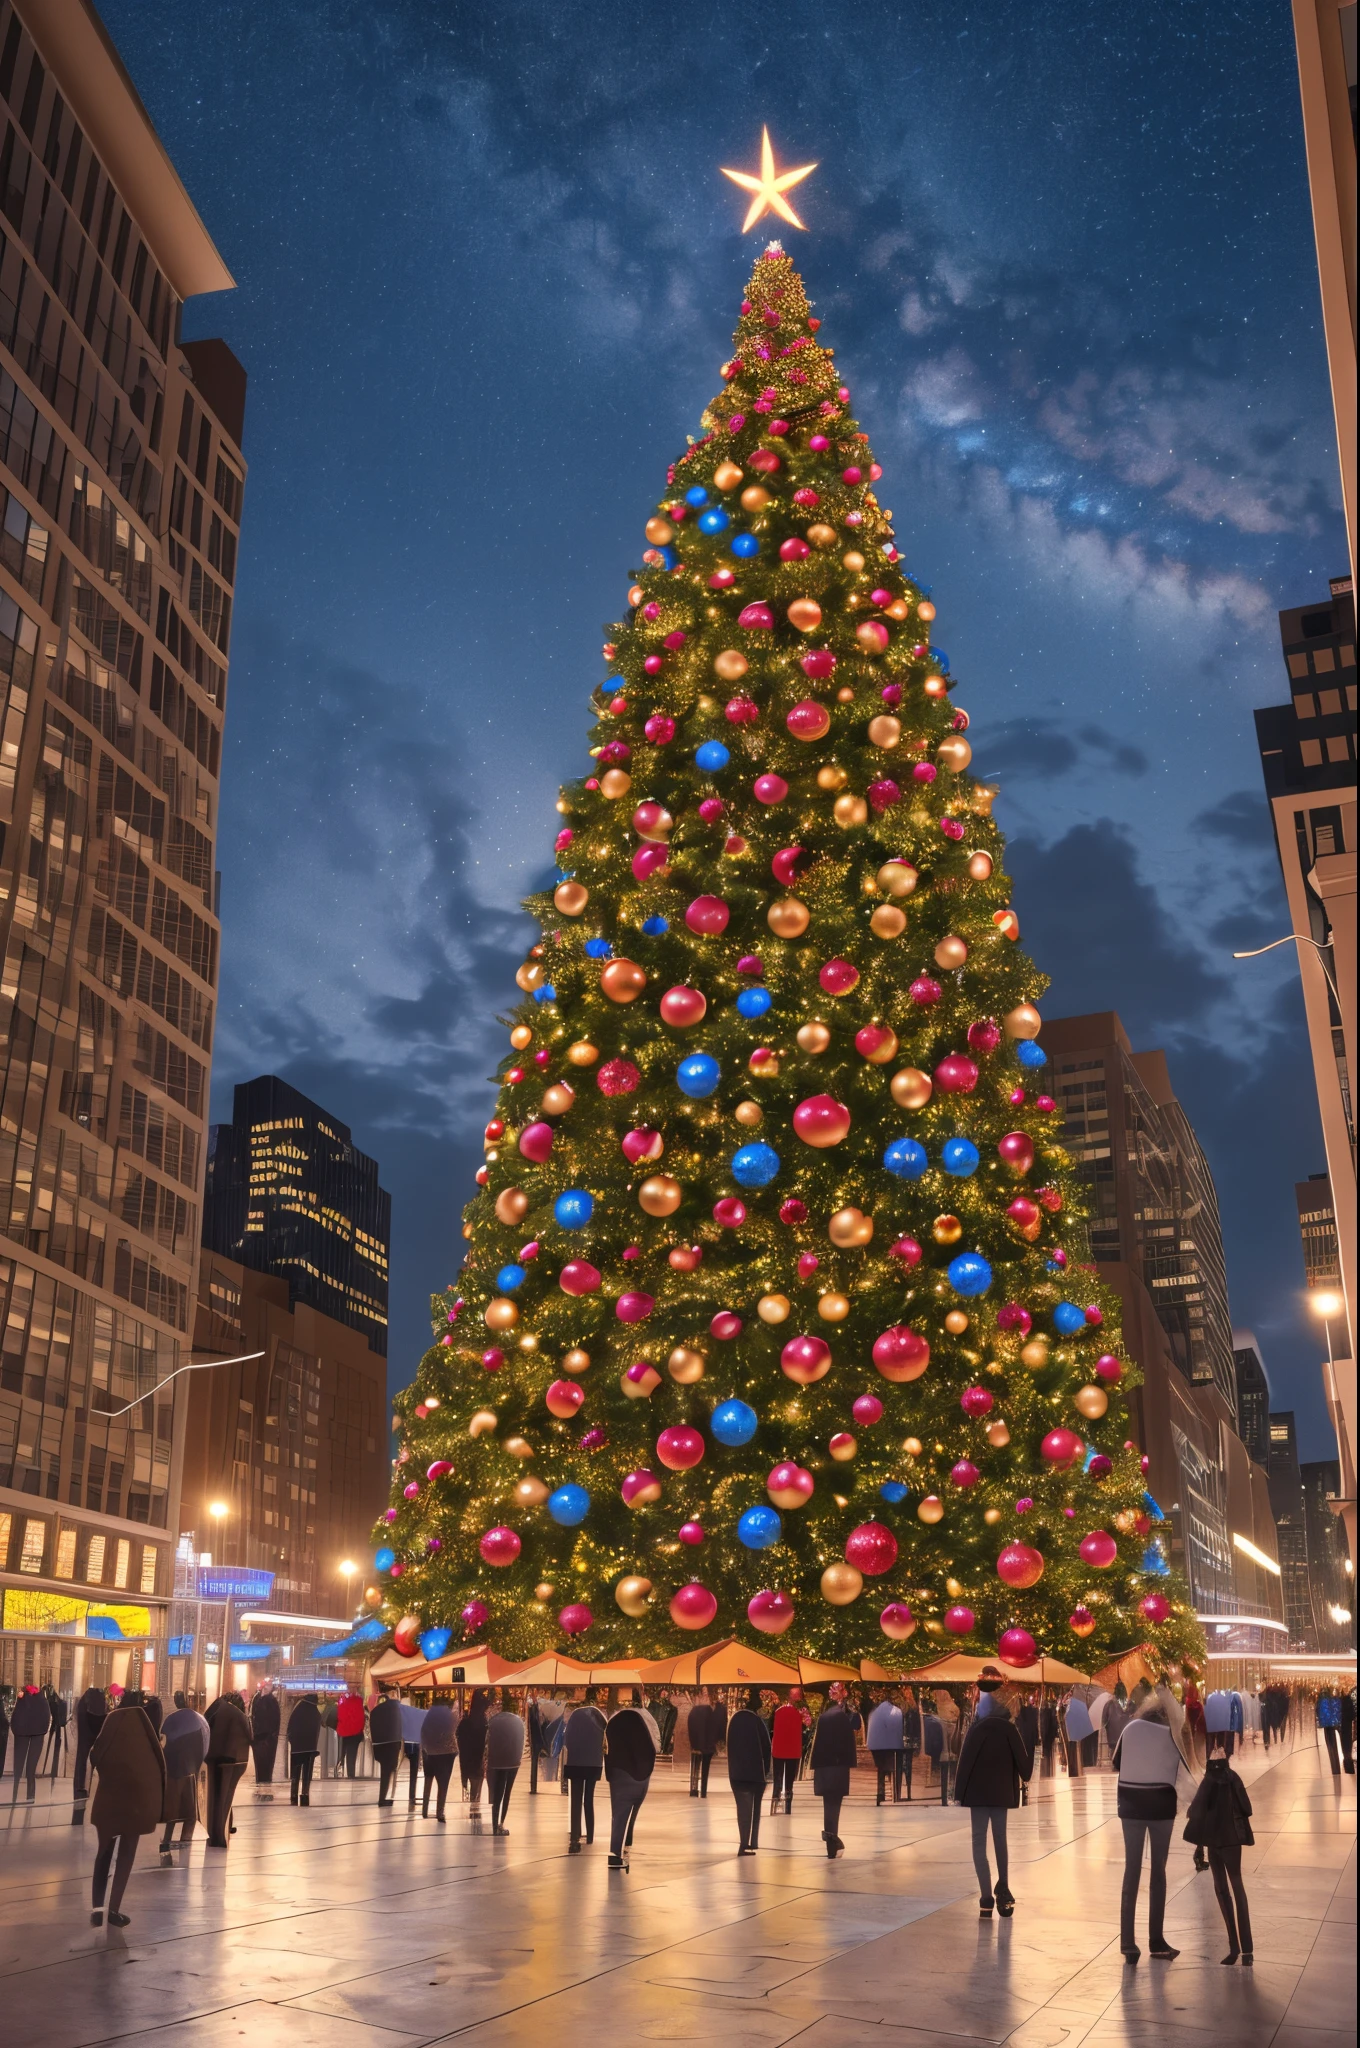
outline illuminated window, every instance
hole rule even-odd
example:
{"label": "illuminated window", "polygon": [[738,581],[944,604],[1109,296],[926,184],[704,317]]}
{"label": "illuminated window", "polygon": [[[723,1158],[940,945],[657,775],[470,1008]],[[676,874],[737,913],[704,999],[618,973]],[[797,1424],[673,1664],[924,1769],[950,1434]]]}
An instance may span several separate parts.
{"label": "illuminated window", "polygon": [[117,1543],[114,1582],[115,1587],[124,1588],[128,1587],[131,1553],[131,1542],[125,1539],[119,1539]]}
{"label": "illuminated window", "polygon": [[91,1535],[87,1556],[86,1578],[89,1583],[98,1584],[102,1582],[104,1566],[106,1539],[102,1534]]}
{"label": "illuminated window", "polygon": [[23,1574],[41,1575],[45,1547],[46,1523],[42,1519],[28,1518],[25,1523],[19,1569]]}
{"label": "illuminated window", "polygon": [[61,1579],[71,1580],[75,1577],[77,1532],[74,1528],[68,1527],[60,1530],[57,1541],[54,1569],[54,1576]]}
{"label": "illuminated window", "polygon": [[0,1515],[0,1569],[4,1568],[7,1564],[10,1543],[12,1531],[12,1514],[3,1511]]}
{"label": "illuminated window", "polygon": [[158,1554],[154,1546],[148,1545],[143,1547],[141,1563],[140,1591],[145,1594],[153,1594],[156,1589],[156,1581]]}

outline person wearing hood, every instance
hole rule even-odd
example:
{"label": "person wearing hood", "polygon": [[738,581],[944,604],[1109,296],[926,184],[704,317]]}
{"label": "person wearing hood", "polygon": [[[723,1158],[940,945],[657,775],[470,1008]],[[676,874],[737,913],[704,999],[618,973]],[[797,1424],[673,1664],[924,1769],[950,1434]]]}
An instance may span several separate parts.
{"label": "person wearing hood", "polygon": [[719,1731],[716,1710],[704,1692],[689,1710],[686,1725],[686,1733],[690,1751],[690,1796],[706,1800],[712,1760],[719,1744]]}
{"label": "person wearing hood", "polygon": [[877,1773],[876,1805],[885,1804],[887,1784],[891,1779],[893,1803],[899,1803],[901,1796],[903,1725],[902,1709],[886,1694],[869,1712],[867,1728],[867,1745],[873,1757]]}
{"label": "person wearing hood", "polygon": [[845,1851],[838,1832],[841,1808],[850,1791],[851,1775],[857,1764],[855,1732],[857,1719],[841,1701],[832,1697],[817,1718],[810,1755],[814,1793],[823,1800],[823,1833],[828,1859],[834,1860]]}
{"label": "person wearing hood", "polygon": [[1207,1849],[1216,1895],[1228,1937],[1229,1953],[1220,1960],[1227,1967],[1240,1960],[1245,1967],[1254,1964],[1253,1942],[1247,1898],[1241,1872],[1242,1847],[1255,1843],[1250,1821],[1252,1807],[1245,1786],[1225,1755],[1211,1755],[1204,1776],[1191,1801],[1183,1836],[1199,1849]]}
{"label": "person wearing hood", "polygon": [[775,1709],[771,1731],[771,1746],[773,1775],[772,1814],[781,1811],[791,1815],[792,1793],[802,1759],[805,1729],[803,1709],[790,1697]]}
{"label": "person wearing hood", "polygon": [[87,1792],[87,1770],[92,1749],[109,1710],[107,1697],[101,1687],[91,1686],[82,1694],[75,1707],[75,1723],[76,1733],[74,1763],[72,1825],[79,1825],[84,1821]]}
{"label": "person wearing hood", "polygon": [[447,1701],[437,1701],[425,1712],[420,1735],[424,1774],[422,1808],[422,1818],[428,1818],[432,1785],[437,1791],[435,1821],[446,1824],[445,1805],[456,1752],[456,1720],[452,1706]]}
{"label": "person wearing hood", "polygon": [[[996,1697],[1002,1682],[1001,1675],[984,1669],[977,1682],[979,1691],[988,1701],[988,1712],[975,1717],[964,1739],[956,1773],[955,1800],[970,1810],[973,1861],[980,1888],[980,1916],[990,1918],[994,1903],[1004,1918],[1013,1915],[1015,1901],[1008,1884],[1008,1810],[1020,1806],[1021,1786],[1029,1780],[1033,1761],[1006,1706]],[[988,1861],[987,1839],[990,1828],[996,1863],[996,1882],[994,1891]]]}
{"label": "person wearing hood", "polygon": [[609,1784],[611,1804],[611,1837],[608,1867],[612,1870],[628,1869],[624,1851],[632,1846],[635,1821],[648,1792],[659,1739],[652,1717],[644,1711],[642,1690],[633,1688],[630,1705],[618,1709],[607,1722],[605,1732],[605,1775]]}
{"label": "person wearing hood", "polygon": [[1121,1950],[1127,1964],[1137,1964],[1140,1953],[1135,1940],[1135,1920],[1145,1838],[1150,1848],[1149,1915],[1149,1953],[1156,1959],[1171,1961],[1179,1952],[1166,1943],[1164,1929],[1167,1860],[1176,1811],[1178,1778],[1188,1767],[1171,1730],[1165,1705],[1151,1689],[1144,1696],[1135,1717],[1124,1728],[1110,1762],[1119,1779],[1117,1810],[1124,1838],[1125,1867],[1121,1897]]}
{"label": "person wearing hood", "polygon": [[300,1696],[291,1709],[285,1732],[289,1755],[290,1804],[307,1808],[310,1803],[310,1787],[321,1740],[322,1716],[317,1694],[307,1693]]}
{"label": "person wearing hood", "polygon": [[592,1845],[594,1832],[594,1792],[603,1770],[606,1721],[598,1706],[596,1688],[588,1687],[582,1702],[571,1709],[565,1720],[562,1744],[565,1783],[570,1794],[570,1854],[581,1853],[583,1827],[585,1846]]}
{"label": "person wearing hood", "polygon": [[26,1804],[36,1799],[36,1779],[45,1739],[51,1725],[51,1710],[45,1694],[29,1684],[24,1687],[16,1701],[10,1718],[10,1734],[13,1747],[11,1805],[16,1801],[21,1777],[27,1780]]}
{"label": "person wearing hood", "polygon": [[97,1779],[90,1814],[99,1841],[92,1877],[91,1925],[101,1926],[106,1892],[113,1867],[108,1916],[109,1924],[120,1928],[129,1922],[120,1909],[141,1836],[155,1831],[165,1809],[166,1763],[159,1739],[141,1705],[142,1694],[126,1690],[117,1710],[107,1715],[89,1758]]}
{"label": "person wearing hood", "polygon": [[771,1774],[772,1749],[770,1731],[760,1713],[760,1695],[754,1689],[748,1693],[745,1705],[729,1718],[726,1731],[726,1751],[729,1782],[736,1804],[739,1834],[739,1856],[754,1854],[757,1850],[764,1790]]}
{"label": "person wearing hood", "polygon": [[374,1759],[380,1773],[377,1805],[388,1808],[394,1804],[395,1785],[401,1761],[403,1744],[402,1709],[399,1697],[380,1687],[379,1696],[369,1710],[369,1730]]}
{"label": "person wearing hood", "polygon": [[524,1720],[515,1710],[512,1693],[502,1691],[500,1709],[489,1721],[487,1735],[487,1765],[493,1835],[506,1836],[505,1818],[511,1793],[523,1756],[526,1730]]}
{"label": "person wearing hood", "polygon": [[210,1730],[206,1759],[208,1770],[208,1846],[224,1850],[228,1848],[228,1834],[232,1827],[232,1808],[236,1790],[250,1756],[251,1742],[250,1724],[240,1693],[233,1692],[219,1696],[206,1717]]}
{"label": "person wearing hood", "polygon": [[254,1767],[255,1793],[256,1799],[273,1801],[272,1785],[281,1725],[281,1708],[278,1696],[267,1682],[256,1691],[250,1706],[251,1745]]}
{"label": "person wearing hood", "polygon": [[181,1823],[180,1846],[186,1846],[200,1817],[198,1802],[199,1773],[206,1756],[210,1733],[205,1717],[186,1706],[178,1706],[165,1719],[160,1732],[165,1759],[166,1777],[163,1817],[165,1828],[160,1844],[161,1865],[171,1866],[174,1829],[177,1821]]}
{"label": "person wearing hood", "polygon": [[456,1732],[461,1784],[467,1796],[469,1818],[480,1821],[480,1798],[486,1763],[487,1727],[487,1696],[483,1690],[475,1690],[466,1715],[459,1721]]}

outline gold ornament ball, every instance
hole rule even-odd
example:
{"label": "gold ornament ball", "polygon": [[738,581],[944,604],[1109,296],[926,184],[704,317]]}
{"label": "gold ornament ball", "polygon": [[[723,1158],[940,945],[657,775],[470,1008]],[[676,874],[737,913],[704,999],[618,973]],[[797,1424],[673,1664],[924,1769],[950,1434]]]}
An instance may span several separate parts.
{"label": "gold ornament ball", "polygon": [[498,1331],[511,1329],[519,1320],[520,1312],[514,1301],[505,1297],[496,1297],[489,1302],[484,1312],[484,1321],[487,1328]]}
{"label": "gold ornament ball", "polygon": [[847,771],[836,764],[826,764],[819,769],[816,778],[817,786],[824,791],[831,792],[842,789],[848,779]]}
{"label": "gold ornament ball", "polygon": [[838,797],[833,806],[833,819],[840,828],[847,830],[860,826],[866,822],[868,817],[868,807],[866,801],[861,797],[846,793]]}
{"label": "gold ornament ball", "polygon": [[874,1234],[874,1221],[855,1206],[847,1206],[833,1214],[828,1223],[828,1234],[833,1244],[843,1248],[854,1248],[869,1244]]}
{"label": "gold ornament ball", "polygon": [[905,619],[908,615],[909,608],[905,599],[899,597],[895,599],[885,608],[887,615],[897,620]]}
{"label": "gold ornament ball", "polygon": [[524,1437],[517,1435],[505,1439],[502,1447],[505,1453],[520,1461],[524,1461],[534,1455],[532,1446]]}
{"label": "gold ornament ball", "polygon": [[850,549],[842,557],[843,565],[850,573],[855,574],[862,572],[865,566],[865,556],[856,549]]}
{"label": "gold ornament ball", "polygon": [[851,1303],[845,1295],[834,1292],[828,1292],[819,1298],[817,1306],[818,1315],[823,1320],[834,1323],[843,1321],[849,1316]]}
{"label": "gold ornament ball", "polygon": [[905,1454],[912,1457],[920,1456],[923,1448],[921,1440],[913,1436],[909,1436],[903,1440],[902,1448]]}
{"label": "gold ornament ball", "polygon": [[574,881],[563,881],[554,892],[554,904],[562,914],[573,917],[580,915],[588,903],[589,892],[584,886]]}
{"label": "gold ornament ball", "polygon": [[828,1027],[820,1021],[812,1021],[800,1027],[796,1035],[796,1041],[800,1049],[805,1053],[816,1056],[826,1051],[832,1042],[832,1035]]}
{"label": "gold ornament ball", "polygon": [[498,1424],[498,1417],[495,1411],[488,1409],[483,1409],[474,1413],[469,1422],[468,1431],[470,1437],[476,1439],[485,1433],[494,1433]]}
{"label": "gold ornament ball", "polygon": [[510,1045],[517,1050],[525,1050],[533,1043],[533,1033],[530,1027],[523,1025],[517,1025],[510,1033]]}
{"label": "gold ornament ball", "polygon": [[917,1509],[918,1518],[924,1523],[930,1525],[938,1524],[944,1518],[944,1506],[936,1495],[928,1495],[919,1502]]}
{"label": "gold ornament ball", "polygon": [[758,1048],[752,1055],[749,1062],[750,1070],[759,1076],[767,1078],[776,1077],[781,1069],[777,1053],[768,1048]]}
{"label": "gold ornament ball", "polygon": [[946,1245],[958,1242],[963,1233],[962,1223],[957,1216],[947,1213],[936,1217],[932,1226],[932,1238],[938,1243]]}
{"label": "gold ornament ball", "polygon": [[885,1035],[879,1044],[866,1055],[870,1064],[882,1065],[890,1062],[898,1053],[899,1045],[896,1035],[888,1028],[881,1026],[878,1019],[872,1019],[873,1024],[878,1028],[884,1030]]}
{"label": "gold ornament ball", "polygon": [[719,491],[726,493],[735,489],[743,480],[744,473],[739,466],[729,460],[723,460],[717,467],[714,473],[714,484]]}
{"label": "gold ornament ball", "polygon": [[880,904],[873,912],[870,918],[870,929],[879,939],[892,939],[900,936],[907,926],[906,914],[896,904]]}
{"label": "gold ornament ball", "polygon": [[961,1597],[964,1591],[963,1584],[953,1577],[947,1577],[945,1584],[945,1591],[951,1599],[957,1599]]}
{"label": "gold ornament ball", "polygon": [[945,1316],[944,1325],[947,1332],[954,1336],[962,1335],[969,1327],[969,1317],[963,1312],[959,1310],[951,1310]]}
{"label": "gold ornament ball", "polygon": [[749,513],[756,513],[762,510],[770,501],[771,494],[763,485],[750,485],[741,493],[741,506]]}
{"label": "gold ornament ball", "polygon": [[901,737],[901,723],[896,717],[886,714],[881,714],[874,717],[869,723],[867,731],[871,745],[885,750],[896,747]]}
{"label": "gold ornament ball", "polygon": [[533,1475],[525,1475],[514,1487],[514,1497],[517,1504],[526,1508],[531,1508],[541,1505],[549,1496],[549,1489],[545,1483]]}
{"label": "gold ornament ball", "polygon": [[937,615],[936,608],[929,599],[921,599],[917,607],[918,616],[925,624],[933,621]]}
{"label": "gold ornament ball", "polygon": [[857,1440],[846,1431],[833,1436],[828,1446],[830,1455],[836,1462],[851,1462],[857,1454]]}
{"label": "gold ornament ball", "polygon": [[381,1589],[375,1586],[365,1587],[364,1596],[365,1605],[376,1608],[381,1605],[383,1597]]}
{"label": "gold ornament ball", "polygon": [[923,684],[924,693],[928,698],[937,699],[944,699],[948,693],[948,685],[944,677],[939,675],[931,675],[926,678]]}
{"label": "gold ornament ball", "polygon": [[1123,1534],[1132,1534],[1136,1525],[1136,1510],[1126,1508],[1115,1513],[1112,1519],[1115,1528]]}
{"label": "gold ornament ball", "polygon": [[934,962],[943,969],[952,971],[962,967],[968,957],[968,947],[962,939],[955,935],[949,935],[939,941],[934,950]]}
{"label": "gold ornament ball", "polygon": [[623,1613],[630,1618],[641,1618],[647,1613],[652,1597],[653,1589],[651,1580],[637,1575],[627,1575],[617,1583],[614,1596],[617,1604]]}
{"label": "gold ornament ball", "polygon": [[744,677],[748,670],[749,664],[747,658],[737,649],[726,649],[718,653],[714,659],[714,669],[719,678],[726,682],[733,683]]}
{"label": "gold ornament ball", "polygon": [[545,1092],[541,1103],[542,1114],[549,1116],[562,1116],[571,1109],[575,1101],[575,1091],[564,1081],[551,1085]]}
{"label": "gold ornament ball", "polygon": [[703,1354],[689,1347],[677,1345],[668,1356],[667,1368],[671,1378],[680,1384],[693,1384],[702,1379],[705,1371],[705,1360]]}
{"label": "gold ornament ball", "polygon": [[649,519],[645,526],[645,536],[651,545],[658,548],[668,545],[675,537],[674,529],[668,520],[658,515]]}
{"label": "gold ornament ball", "polygon": [[930,1101],[933,1091],[933,1082],[930,1076],[921,1070],[908,1066],[895,1074],[890,1085],[890,1092],[895,1103],[900,1107],[914,1109],[922,1108]]}
{"label": "gold ornament ball", "polygon": [[961,734],[947,738],[939,744],[936,750],[937,758],[942,765],[956,773],[962,773],[972,760],[972,750],[968,741]]}
{"label": "gold ornament ball", "polygon": [[567,1051],[567,1058],[570,1063],[582,1067],[592,1065],[598,1060],[599,1054],[598,1049],[588,1040],[573,1042]]}
{"label": "gold ornament ball", "polygon": [[1010,1432],[1005,1420],[995,1419],[987,1425],[985,1433],[988,1443],[995,1448],[1003,1448],[1010,1443]]}
{"label": "gold ornament ball", "polygon": [[975,881],[985,881],[991,877],[993,870],[993,862],[990,853],[979,850],[970,856],[967,866],[968,875]]}
{"label": "gold ornament ball", "polygon": [[757,1304],[757,1314],[764,1323],[771,1325],[778,1325],[786,1321],[791,1311],[791,1305],[788,1298],[782,1294],[769,1294],[761,1297]]}
{"label": "gold ornament ball", "polygon": [[802,902],[792,897],[784,897],[771,902],[767,912],[767,922],[772,932],[778,936],[791,939],[799,936],[806,931],[810,922],[810,913]]}
{"label": "gold ornament ball", "polygon": [[526,992],[531,992],[545,981],[545,970],[539,961],[527,961],[517,969],[515,978],[518,986]]}
{"label": "gold ornament ball", "polygon": [[910,863],[894,860],[884,864],[879,868],[876,878],[879,887],[888,895],[897,898],[904,898],[914,890],[919,879],[918,871]]}
{"label": "gold ornament ball", "polygon": [[683,1188],[672,1176],[663,1174],[650,1177],[642,1183],[638,1191],[638,1202],[641,1209],[650,1216],[663,1217],[672,1214],[683,1200]]}
{"label": "gold ornament ball", "polygon": [[616,801],[627,795],[632,785],[631,774],[621,769],[613,768],[606,771],[600,782],[601,793],[607,800]]}
{"label": "gold ornament ball", "polygon": [[1020,1354],[1021,1363],[1029,1369],[1037,1370],[1047,1365],[1049,1358],[1049,1348],[1046,1340],[1042,1338],[1033,1338],[1022,1347]]}
{"label": "gold ornament ball", "polygon": [[624,958],[610,960],[602,970],[600,980],[601,989],[609,1000],[622,1005],[636,1000],[646,986],[647,978],[645,971],[638,965]]}
{"label": "gold ornament ball", "polygon": [[1106,1414],[1109,1406],[1108,1396],[1104,1389],[1095,1385],[1088,1385],[1081,1388],[1074,1398],[1074,1405],[1078,1412],[1087,1420],[1098,1420]]}
{"label": "gold ornament ball", "polygon": [[562,1370],[570,1375],[579,1376],[589,1369],[591,1362],[590,1355],[583,1349],[575,1347],[566,1352],[561,1361]]}
{"label": "gold ornament ball", "polygon": [[495,1213],[498,1220],[507,1225],[513,1225],[522,1220],[529,1206],[528,1198],[519,1188],[511,1187],[502,1190],[495,1200]]}
{"label": "gold ornament ball", "polygon": [[547,1602],[554,1596],[555,1588],[551,1582],[541,1581],[534,1587],[534,1598],[540,1602]]}
{"label": "gold ornament ball", "polygon": [[973,808],[975,815],[990,819],[992,806],[999,793],[999,788],[991,787],[985,784],[977,784],[973,794]]}
{"label": "gold ornament ball", "polygon": [[1000,1522],[1002,1518],[1001,1510],[992,1507],[985,1510],[983,1516],[984,1523],[989,1526],[993,1526]]}
{"label": "gold ornament ball", "polygon": [[837,529],[821,521],[812,523],[806,530],[806,539],[811,546],[820,549],[830,548],[837,544],[838,536]]}
{"label": "gold ornament ball", "polygon": [[519,1347],[522,1352],[529,1353],[537,1352],[539,1346],[539,1340],[536,1334],[530,1333],[524,1333],[518,1340]]}
{"label": "gold ornament ball", "polygon": [[734,1113],[735,1120],[745,1127],[753,1129],[759,1127],[763,1120],[763,1112],[759,1104],[750,1100],[745,1100],[736,1106]]}
{"label": "gold ornament ball", "polygon": [[797,630],[805,633],[814,631],[822,620],[822,609],[812,598],[797,598],[789,605],[786,615],[790,624]]}
{"label": "gold ornament ball", "polygon": [[1006,1037],[1018,1040],[1033,1040],[1042,1028],[1042,1019],[1036,1007],[1028,1002],[1023,1002],[1007,1013],[1003,1021]]}
{"label": "gold ornament ball", "polygon": [[860,1596],[863,1586],[863,1575],[854,1567],[846,1563],[833,1563],[825,1568],[820,1577],[820,1588],[823,1598],[830,1604],[837,1606],[847,1606]]}

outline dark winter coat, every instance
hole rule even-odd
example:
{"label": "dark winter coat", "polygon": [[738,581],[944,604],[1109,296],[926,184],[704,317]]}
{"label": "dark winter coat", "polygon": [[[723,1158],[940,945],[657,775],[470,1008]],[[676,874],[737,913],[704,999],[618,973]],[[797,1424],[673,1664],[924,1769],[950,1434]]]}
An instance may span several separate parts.
{"label": "dark winter coat", "polygon": [[91,1820],[99,1836],[143,1835],[152,1832],[161,1822],[165,1801],[166,1765],[160,1742],[142,1707],[123,1707],[107,1716],[92,1751],[91,1762],[97,1780],[91,1810]]}
{"label": "dark winter coat", "polygon": [[702,1756],[714,1754],[718,1745],[718,1734],[715,1710],[710,1704],[700,1702],[690,1707],[687,1722],[687,1737],[691,1753]]}
{"label": "dark winter coat", "polygon": [[1184,1830],[1184,1839],[1199,1846],[1218,1849],[1255,1843],[1250,1821],[1252,1807],[1244,1783],[1224,1756],[1209,1758],[1204,1777],[1191,1800]]}
{"label": "dark winter coat", "polygon": [[525,1723],[518,1714],[502,1710],[493,1716],[488,1724],[487,1757],[488,1769],[517,1769],[522,1762],[525,1737]]}
{"label": "dark winter coat", "polygon": [[905,1753],[912,1756],[920,1754],[922,1747],[924,1734],[921,1710],[916,1705],[903,1708],[902,1747]]}
{"label": "dark winter coat", "polygon": [[381,1697],[369,1712],[369,1733],[372,1744],[375,1749],[388,1745],[402,1743],[401,1702],[394,1696]]}
{"label": "dark winter coat", "polygon": [[142,1710],[146,1713],[154,1731],[159,1735],[164,1717],[163,1703],[156,1694],[145,1695],[141,1703]]}
{"label": "dark winter coat", "polygon": [[764,1721],[753,1711],[743,1708],[729,1719],[726,1734],[727,1765],[729,1782],[734,1787],[762,1787],[770,1777],[772,1752],[770,1733]]}
{"label": "dark winter coat", "polygon": [[457,1748],[462,1770],[469,1772],[481,1772],[484,1766],[487,1736],[487,1715],[485,1695],[475,1693],[469,1710],[459,1722],[456,1733]]}
{"label": "dark winter coat", "polygon": [[584,1703],[572,1709],[566,1719],[563,1743],[563,1755],[568,1768],[601,1769],[604,1761],[605,1717],[593,1703]]}
{"label": "dark winter coat", "polygon": [[205,1758],[210,1732],[203,1717],[191,1708],[174,1710],[165,1720],[161,1731],[166,1765],[166,1782],[162,1818],[168,1823],[178,1821],[198,1822],[200,1816],[198,1806],[198,1781],[200,1768]]}
{"label": "dark winter coat", "polygon": [[656,1749],[651,1730],[641,1711],[625,1707],[610,1717],[605,1730],[605,1773],[607,1780],[619,1775],[639,1780],[648,1780],[654,1771]]}
{"label": "dark winter coat", "polygon": [[813,1772],[814,1794],[845,1797],[849,1795],[851,1774],[857,1763],[855,1724],[847,1708],[831,1703],[819,1715],[815,1725],[810,1760]]}
{"label": "dark winter coat", "polygon": [[421,1732],[421,1747],[425,1756],[451,1756],[456,1750],[456,1731],[452,1706],[447,1702],[436,1702],[426,1713]]}
{"label": "dark winter coat", "polygon": [[286,1728],[286,1738],[291,1752],[298,1755],[316,1754],[319,1750],[322,1719],[318,1701],[314,1695],[303,1695],[293,1706]]}
{"label": "dark winter coat", "polygon": [[924,1750],[927,1758],[938,1762],[945,1750],[945,1733],[944,1726],[938,1715],[932,1711],[927,1710],[922,1713]]}
{"label": "dark winter coat", "polygon": [[271,1693],[257,1692],[251,1704],[250,1715],[253,1741],[258,1742],[279,1736],[281,1724],[281,1709],[278,1695]]}
{"label": "dark winter coat", "polygon": [[970,1807],[1012,1808],[1020,1804],[1020,1783],[1029,1779],[1033,1765],[1033,1753],[1027,1749],[1008,1710],[994,1700],[986,1717],[974,1720],[963,1741],[955,1778],[955,1798],[959,1804]]}
{"label": "dark winter coat", "polygon": [[20,1694],[12,1710],[10,1722],[11,1733],[16,1739],[22,1737],[42,1737],[46,1735],[51,1724],[51,1712],[48,1700],[42,1692],[34,1690]]}
{"label": "dark winter coat", "polygon": [[75,1707],[75,1719],[78,1736],[88,1743],[92,1743],[108,1714],[108,1703],[104,1691],[97,1687],[90,1687],[82,1694]]}
{"label": "dark winter coat", "polygon": [[1038,1707],[1033,1704],[1026,1704],[1019,1708],[1015,1717],[1015,1724],[1022,1742],[1032,1756],[1038,1745],[1040,1733],[1040,1716]]}
{"label": "dark winter coat", "polygon": [[68,1710],[66,1701],[63,1695],[53,1690],[48,1694],[51,1713],[51,1724],[54,1729],[64,1730],[68,1723]]}
{"label": "dark winter coat", "polygon": [[237,1695],[224,1695],[215,1702],[209,1716],[210,1736],[206,1759],[211,1763],[244,1763],[249,1759],[251,1744],[250,1723]]}

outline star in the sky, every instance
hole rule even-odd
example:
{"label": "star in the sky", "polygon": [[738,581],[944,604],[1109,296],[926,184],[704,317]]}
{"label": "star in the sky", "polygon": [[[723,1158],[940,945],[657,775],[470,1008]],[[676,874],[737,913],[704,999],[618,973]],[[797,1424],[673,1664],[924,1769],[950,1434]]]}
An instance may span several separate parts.
{"label": "star in the sky", "polygon": [[762,127],[761,170],[759,177],[725,168],[722,173],[739,186],[754,195],[741,229],[745,233],[760,220],[768,209],[795,227],[803,230],[805,226],[783,195],[818,167],[814,163],[777,175],[773,150],[767,128]]}

